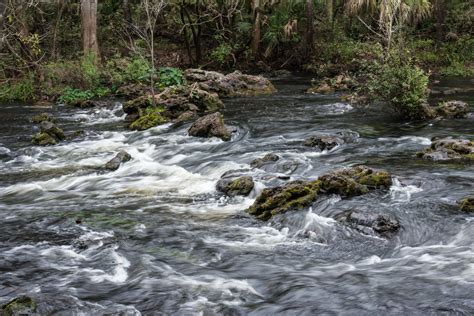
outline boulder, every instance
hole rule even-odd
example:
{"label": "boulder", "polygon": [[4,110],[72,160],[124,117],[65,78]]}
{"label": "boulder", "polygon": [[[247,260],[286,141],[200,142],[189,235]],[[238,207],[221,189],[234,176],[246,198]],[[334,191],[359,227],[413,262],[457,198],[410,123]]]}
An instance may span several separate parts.
{"label": "boulder", "polygon": [[321,151],[326,150],[330,150],[344,143],[344,140],[336,136],[326,135],[316,135],[310,137],[304,141],[304,146],[313,147],[318,147]]}
{"label": "boulder", "polygon": [[301,209],[309,206],[317,199],[320,188],[320,181],[294,181],[282,186],[271,188],[267,188],[263,190],[254,203],[247,211],[250,214],[261,220],[269,220],[272,216],[286,212],[292,209]]}
{"label": "boulder", "polygon": [[392,183],[390,174],[385,171],[372,169],[365,166],[358,166],[334,171],[324,175],[313,181],[294,181],[282,186],[264,189],[253,204],[246,212],[262,220],[268,220],[274,215],[286,212],[291,209],[301,209],[309,206],[322,194],[338,194],[344,198],[366,193],[372,190],[389,188]]}
{"label": "boulder", "polygon": [[252,191],[254,187],[254,183],[252,177],[248,176],[245,176],[237,178],[223,178],[218,181],[216,185],[216,189],[221,192],[231,197],[239,195],[246,196]]}
{"label": "boulder", "polygon": [[47,121],[42,121],[40,124],[40,131],[44,133],[46,133],[58,139],[59,140],[64,140],[65,138],[65,136],[63,130],[56,126],[53,122]]}
{"label": "boulder", "polygon": [[371,235],[377,235],[388,239],[392,237],[397,233],[400,228],[400,224],[397,218],[389,214],[368,212],[364,212],[356,210],[351,210],[343,213],[337,216],[336,219],[341,222],[363,233]]}
{"label": "boulder", "polygon": [[391,175],[387,172],[383,170],[377,170],[364,166],[356,166],[356,167],[341,169],[324,175],[319,178],[321,182],[321,188],[322,192],[330,194],[337,194],[346,197],[360,195],[376,189],[386,189],[390,187],[392,183]]}
{"label": "boulder", "polygon": [[129,84],[121,86],[117,89],[116,94],[119,96],[130,98],[135,98],[141,95],[148,94],[150,90],[150,86],[144,84],[138,83],[131,83],[133,84]]}
{"label": "boulder", "polygon": [[199,69],[187,69],[184,74],[187,81],[196,83],[200,89],[210,92],[214,92],[221,96],[227,97],[244,96],[251,96],[274,93],[276,90],[272,83],[267,79],[261,76],[256,76],[244,74],[238,71],[226,75],[213,71],[207,71]]}
{"label": "boulder", "polygon": [[458,101],[446,101],[448,102],[443,102],[439,104],[436,108],[438,115],[448,118],[466,118],[469,112],[469,107],[467,103],[466,102]]}
{"label": "boulder", "polygon": [[132,158],[130,154],[125,151],[122,150],[113,158],[105,164],[105,169],[113,171],[117,170],[123,162],[124,163],[130,161]]}
{"label": "boulder", "polygon": [[324,82],[316,86],[314,86],[310,88],[306,91],[307,93],[320,94],[329,94],[334,92],[335,91],[328,83]]}
{"label": "boulder", "polygon": [[275,154],[270,153],[268,154],[267,154],[263,157],[255,159],[251,161],[250,166],[253,168],[259,168],[267,164],[278,161],[280,158],[279,156]]}
{"label": "boulder", "polygon": [[[142,130],[177,119],[183,114],[187,112],[193,112],[197,115],[201,115],[215,112],[224,106],[217,94],[205,91],[195,86],[174,86],[167,88],[160,93],[154,96],[148,95],[142,96],[124,103],[122,107],[127,116],[126,121],[132,122],[129,126],[133,129],[138,129]],[[145,116],[149,116],[152,111],[151,117],[147,117],[133,126],[134,122]],[[152,103],[154,98],[155,104]]]}
{"label": "boulder", "polygon": [[189,127],[188,133],[190,136],[201,137],[216,137],[220,138],[225,141],[230,140],[231,136],[230,131],[226,128],[222,114],[219,112],[215,112],[217,113],[210,114],[200,118],[194,122],[190,128]]}
{"label": "boulder", "polygon": [[463,160],[470,161],[474,160],[474,142],[466,139],[460,139],[444,138],[433,141],[430,147],[416,154],[417,157],[427,160],[435,161],[458,160]]}
{"label": "boulder", "polygon": [[60,141],[65,140],[65,135],[62,129],[56,126],[53,122],[49,121],[42,121],[40,124],[40,132],[36,134],[32,137],[32,143],[36,145],[44,146],[51,145],[56,145]]}
{"label": "boulder", "polygon": [[31,315],[35,313],[37,306],[36,302],[31,298],[27,296],[21,296],[14,299],[2,306],[0,311],[0,315],[10,316],[17,315]]}
{"label": "boulder", "polygon": [[468,212],[474,212],[474,196],[468,196],[468,197],[461,199],[458,203],[460,207],[461,211]]}

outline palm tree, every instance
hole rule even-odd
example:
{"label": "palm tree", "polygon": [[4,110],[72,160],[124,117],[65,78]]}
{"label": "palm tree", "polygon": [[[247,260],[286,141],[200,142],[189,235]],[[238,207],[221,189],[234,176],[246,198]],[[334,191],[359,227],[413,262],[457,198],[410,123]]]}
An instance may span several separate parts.
{"label": "palm tree", "polygon": [[[346,5],[346,9],[349,14],[357,15],[358,19],[368,28],[382,39],[387,53],[389,51],[394,34],[400,31],[407,22],[416,22],[428,16],[431,11],[431,4],[429,0],[347,0]],[[377,18],[378,30],[374,30],[371,26],[359,17],[359,15],[365,13],[371,16],[378,16]]]}

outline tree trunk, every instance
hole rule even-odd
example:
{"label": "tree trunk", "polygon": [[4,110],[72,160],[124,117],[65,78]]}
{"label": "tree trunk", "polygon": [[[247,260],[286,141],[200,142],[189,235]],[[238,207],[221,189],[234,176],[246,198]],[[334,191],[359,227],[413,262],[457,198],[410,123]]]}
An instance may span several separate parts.
{"label": "tree trunk", "polygon": [[334,0],[326,0],[326,5],[327,17],[329,25],[332,27],[333,20],[334,16]]}
{"label": "tree trunk", "polygon": [[83,51],[85,55],[94,54],[96,58],[99,58],[99,48],[97,36],[97,0],[81,0],[81,27],[82,37]]}
{"label": "tree trunk", "polygon": [[261,19],[260,4],[260,0],[253,0],[252,4],[253,16],[254,17],[253,22],[252,38],[251,47],[252,52],[255,58],[257,58],[258,57],[260,41],[261,39]]}
{"label": "tree trunk", "polygon": [[446,14],[446,5],[445,0],[436,0],[435,3],[436,26],[437,39],[438,43],[442,42],[444,38],[444,26]]}
{"label": "tree trunk", "polygon": [[306,0],[306,10],[307,20],[306,41],[306,54],[309,55],[312,51],[314,39],[313,15],[313,0]]}
{"label": "tree trunk", "polygon": [[0,1],[0,52],[3,48],[3,44],[4,46],[3,40],[4,26],[5,20],[6,6],[4,2],[5,1]]}
{"label": "tree trunk", "polygon": [[128,0],[123,0],[122,3],[123,13],[124,19],[126,22],[127,23],[127,27],[131,26],[133,23],[131,12],[130,4]]}

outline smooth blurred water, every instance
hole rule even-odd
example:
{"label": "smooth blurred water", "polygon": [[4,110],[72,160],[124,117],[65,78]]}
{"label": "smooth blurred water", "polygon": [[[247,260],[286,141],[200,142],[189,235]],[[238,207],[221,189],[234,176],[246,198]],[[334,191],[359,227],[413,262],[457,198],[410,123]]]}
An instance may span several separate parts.
{"label": "smooth blurred water", "polygon": [[[465,164],[438,164],[419,161],[413,155],[430,144],[431,138],[441,136],[474,137],[474,119],[440,120],[423,123],[401,123],[389,110],[356,108],[340,101],[338,97],[303,94],[310,78],[296,77],[274,80],[279,92],[269,97],[226,99],[225,120],[238,129],[231,142],[187,137],[188,124],[176,129],[170,124],[139,132],[125,130],[120,104],[106,108],[81,110],[64,107],[45,108],[16,104],[0,105],[0,304],[24,293],[37,299],[39,314],[175,314],[180,315],[253,314],[257,315],[372,314],[474,314],[474,216],[458,211],[455,201],[473,192],[474,166]],[[390,171],[396,178],[391,189],[345,200],[333,195],[319,200],[309,209],[287,213],[268,222],[257,221],[244,212],[263,188],[285,183],[281,174],[296,179],[313,179],[330,170],[362,163]],[[403,227],[391,241],[364,235],[333,220],[334,215],[349,209],[385,212],[396,216]],[[249,197],[226,198],[216,192],[215,185],[222,174],[229,170],[250,168],[250,161],[271,152],[282,157],[275,165],[247,171],[255,178],[256,188]],[[45,111],[53,113],[68,134],[80,129],[86,132],[77,139],[51,147],[34,147],[28,142],[36,127],[28,121],[34,115]],[[332,151],[320,153],[302,145],[304,139],[319,132],[326,133],[343,132],[350,141]],[[122,149],[128,151],[134,158],[113,172],[103,173],[96,170]],[[470,80],[451,80],[441,83],[442,87],[472,85]],[[452,96],[473,103],[473,94]]]}

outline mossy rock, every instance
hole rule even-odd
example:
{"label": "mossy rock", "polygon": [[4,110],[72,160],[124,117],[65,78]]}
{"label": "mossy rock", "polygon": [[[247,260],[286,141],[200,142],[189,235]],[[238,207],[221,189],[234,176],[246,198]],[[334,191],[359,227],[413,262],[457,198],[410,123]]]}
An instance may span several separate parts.
{"label": "mossy rock", "polygon": [[227,128],[224,123],[223,115],[219,111],[202,117],[195,121],[189,129],[188,134],[195,137],[205,137],[209,138],[212,137],[216,137],[220,138],[225,141],[229,141],[231,138],[231,132]]}
{"label": "mossy rock", "polygon": [[448,118],[466,118],[469,112],[469,107],[467,103],[462,101],[445,101],[447,102],[443,102],[439,103],[436,109],[437,114],[443,117]]}
{"label": "mossy rock", "polygon": [[467,197],[458,201],[461,211],[468,212],[474,212],[474,196],[470,196],[468,197]]}
{"label": "mossy rock", "polygon": [[470,140],[464,139],[458,139],[444,138],[432,142],[431,146],[423,151],[415,153],[417,157],[427,160],[436,161],[457,160],[470,161],[474,161],[474,142]]}
{"label": "mossy rock", "polygon": [[372,169],[365,166],[356,166],[356,167],[338,170],[334,172],[324,175],[319,178],[321,182],[322,191],[326,193],[334,193],[346,197],[364,194],[371,190],[389,188],[392,183],[391,175],[385,171]]}
{"label": "mossy rock", "polygon": [[38,123],[38,124],[44,121],[48,121],[54,123],[56,122],[56,120],[51,114],[47,113],[41,113],[37,115],[35,115],[31,118],[31,122],[34,123]]}
{"label": "mossy rock", "polygon": [[41,132],[34,135],[31,140],[32,144],[42,146],[55,145],[59,142],[56,139],[47,133],[43,132]]}
{"label": "mossy rock", "polygon": [[31,298],[26,296],[21,296],[14,299],[2,306],[0,315],[10,316],[17,315],[29,315],[33,314],[36,310],[37,306],[35,301]]}
{"label": "mossy rock", "polygon": [[235,196],[239,195],[246,196],[252,191],[254,187],[254,183],[252,177],[248,176],[244,176],[237,178],[224,178],[218,181],[216,185],[217,190],[229,196]]}
{"label": "mossy rock", "polygon": [[318,180],[312,181],[297,181],[291,182],[284,186],[264,189],[253,204],[247,211],[249,214],[253,215],[262,220],[268,220],[274,215],[286,212],[291,209],[301,209],[310,206],[317,198],[320,194],[337,194],[344,198],[364,194],[372,190],[389,188],[392,183],[391,175],[387,171],[371,169],[365,166],[358,166],[339,170],[321,176]]}
{"label": "mossy rock", "polygon": [[320,188],[321,182],[317,180],[312,182],[306,181],[297,181],[291,182],[283,186],[271,188],[267,188],[263,190],[254,203],[247,211],[250,214],[262,220],[269,220],[272,216],[283,213],[293,209],[301,209],[309,206],[317,199]]}
{"label": "mossy rock", "polygon": [[137,130],[141,131],[169,122],[169,119],[162,115],[161,113],[163,110],[159,108],[155,108],[149,107],[138,119],[131,123],[129,127],[133,130]]}

